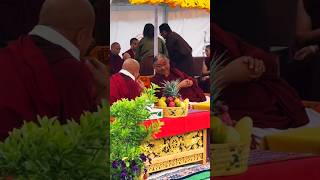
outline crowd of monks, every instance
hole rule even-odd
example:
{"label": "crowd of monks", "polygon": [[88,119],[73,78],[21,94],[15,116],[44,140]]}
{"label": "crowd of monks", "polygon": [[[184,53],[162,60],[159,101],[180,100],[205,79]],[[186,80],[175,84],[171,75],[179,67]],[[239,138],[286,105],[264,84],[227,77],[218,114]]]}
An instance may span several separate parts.
{"label": "crowd of monks", "polygon": [[[143,33],[144,37],[140,40],[134,38],[130,39],[130,49],[120,55],[121,45],[117,42],[112,43],[110,49],[111,53],[110,64],[111,79],[110,84],[110,98],[111,104],[123,98],[133,99],[140,95],[144,83],[140,81],[140,77],[148,77],[152,83],[163,86],[164,81],[169,81],[180,80],[179,88],[182,98],[187,98],[192,102],[200,102],[207,101],[204,92],[209,93],[210,55],[210,45],[206,46],[206,59],[203,63],[202,73],[203,75],[201,78],[195,79],[193,75],[194,71],[193,62],[192,49],[188,43],[178,34],[171,30],[170,26],[166,23],[159,25],[160,34],[165,39],[165,43],[161,38],[158,38],[159,50],[159,54],[155,55],[154,52],[154,26],[151,24],[146,24]],[[157,96],[161,97],[162,93],[158,93]]]}

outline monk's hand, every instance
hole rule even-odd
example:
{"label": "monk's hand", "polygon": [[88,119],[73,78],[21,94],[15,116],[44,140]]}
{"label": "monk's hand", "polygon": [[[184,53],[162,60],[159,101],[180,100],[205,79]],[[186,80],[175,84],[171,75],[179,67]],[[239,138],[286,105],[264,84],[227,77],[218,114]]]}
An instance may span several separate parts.
{"label": "monk's hand", "polygon": [[88,68],[92,74],[94,81],[95,84],[97,88],[97,90],[99,94],[98,96],[102,98],[106,98],[107,96],[107,80],[108,72],[106,66],[102,63],[96,59],[92,58],[89,58],[91,59],[85,61],[85,63]]}
{"label": "monk's hand", "polygon": [[180,89],[190,87],[193,85],[193,81],[189,79],[186,79],[182,81],[178,84],[178,86]]}
{"label": "monk's hand", "polygon": [[245,56],[244,56],[239,58],[240,59],[246,64],[247,64],[248,68],[250,71],[251,72],[250,77],[253,79],[257,79],[261,77],[262,75],[266,70],[264,63],[262,60],[251,57]]}
{"label": "monk's hand", "polygon": [[224,86],[226,86],[230,84],[235,83],[249,82],[253,80],[252,76],[251,78],[252,73],[253,72],[249,69],[247,64],[245,63],[244,62],[245,58],[241,57],[234,60],[228,64],[218,73],[218,77],[223,85]]}
{"label": "monk's hand", "polygon": [[124,61],[125,60],[131,58],[130,54],[129,53],[125,53],[123,56]]}
{"label": "monk's hand", "polygon": [[297,51],[294,56],[294,59],[300,61],[305,60],[309,57],[315,55],[319,50],[319,46],[315,45],[309,45],[311,46],[307,46]]}
{"label": "monk's hand", "polygon": [[140,80],[136,80],[136,81],[141,89],[144,89],[145,87],[144,83]]}

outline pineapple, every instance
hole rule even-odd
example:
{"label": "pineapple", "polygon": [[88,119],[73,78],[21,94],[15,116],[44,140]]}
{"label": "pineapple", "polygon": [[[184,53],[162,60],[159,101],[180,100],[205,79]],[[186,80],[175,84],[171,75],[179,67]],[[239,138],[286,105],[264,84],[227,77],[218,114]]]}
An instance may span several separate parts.
{"label": "pineapple", "polygon": [[228,59],[223,59],[227,51],[225,51],[222,55],[218,56],[214,55],[210,66],[210,90],[211,94],[210,101],[211,102],[210,107],[213,114],[220,113],[216,111],[221,107],[221,102],[218,102],[217,100],[220,95],[220,94],[224,87],[222,86],[221,81],[222,78],[220,73],[219,75],[219,73],[223,68],[227,60]]}
{"label": "pineapple", "polygon": [[168,99],[170,97],[174,98],[179,97],[180,97],[178,84],[180,83],[180,80],[176,80],[174,81],[165,81],[163,84],[163,96],[167,98]]}

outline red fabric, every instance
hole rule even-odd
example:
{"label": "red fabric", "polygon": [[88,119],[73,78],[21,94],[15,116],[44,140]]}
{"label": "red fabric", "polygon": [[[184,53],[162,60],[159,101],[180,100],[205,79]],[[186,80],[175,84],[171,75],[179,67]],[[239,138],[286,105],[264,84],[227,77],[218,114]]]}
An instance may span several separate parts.
{"label": "red fabric", "polygon": [[[160,121],[164,123],[164,126],[162,126],[161,130],[162,131],[154,135],[156,139],[173,136],[177,135],[181,135],[186,133],[210,128],[210,112],[208,111],[200,111],[202,112],[197,112],[189,113],[188,116],[179,118],[161,118]],[[148,120],[144,122],[144,124],[147,128],[155,120]]]}
{"label": "red fabric", "polygon": [[110,80],[110,99],[109,97],[110,104],[112,104],[118,100],[123,99],[121,98],[126,98],[130,100],[135,98],[139,96],[141,93],[141,89],[137,82],[132,79],[129,77],[121,73],[117,73],[113,75]]}
{"label": "red fabric", "polygon": [[[156,74],[151,80],[152,82],[162,87],[163,85],[161,84],[165,81],[171,81],[179,79],[180,80],[189,79],[193,81],[193,86],[192,86],[188,88],[179,89],[181,90],[179,92],[183,99],[187,98],[192,102],[201,102],[206,101],[206,98],[202,90],[198,85],[195,79],[189,76],[176,68],[172,68],[172,66],[170,70],[170,75],[167,77],[162,76],[164,75]],[[162,96],[162,91],[160,93],[156,93],[159,98]]]}
{"label": "red fabric", "polygon": [[131,49],[130,49],[128,50],[122,54],[122,56],[126,53],[128,53],[133,60],[135,57],[135,52]]}
{"label": "red fabric", "polygon": [[248,115],[252,117],[253,121],[255,127],[266,128],[273,128],[286,129],[300,126],[308,123],[308,118],[301,100],[295,90],[291,87],[282,79],[279,76],[277,60],[271,55],[261,50],[243,42],[243,41],[233,35],[223,31],[216,24],[212,24],[212,33],[215,34],[214,39],[214,48],[219,49],[224,49],[228,50],[227,55],[231,60],[243,56],[251,56],[255,58],[263,60],[266,67],[266,71],[259,81],[254,82],[230,85],[223,92],[221,98],[229,107],[229,112],[232,118],[236,120]]}
{"label": "red fabric", "polygon": [[111,75],[112,75],[119,72],[122,68],[122,67],[124,60],[118,55],[111,54],[110,59],[110,71]]}
{"label": "red fabric", "polygon": [[263,164],[250,167],[246,173],[239,175],[230,176],[222,177],[213,177],[210,179],[219,180],[275,180],[304,180],[302,179],[315,180],[320,179],[320,173],[319,169],[320,165],[320,156],[315,158],[309,158],[294,160],[284,161],[273,163],[267,164]]}
{"label": "red fabric", "polygon": [[[36,120],[37,115],[50,117],[57,116],[63,123],[68,118],[78,118],[84,110],[91,110],[93,105],[92,90],[92,83],[91,74],[85,66],[60,47],[51,44],[46,41],[26,36],[12,43],[6,48],[0,50],[0,124],[0,140],[5,138],[13,128],[18,128],[22,125],[23,120],[30,121]],[[50,59],[46,57],[50,55]]]}

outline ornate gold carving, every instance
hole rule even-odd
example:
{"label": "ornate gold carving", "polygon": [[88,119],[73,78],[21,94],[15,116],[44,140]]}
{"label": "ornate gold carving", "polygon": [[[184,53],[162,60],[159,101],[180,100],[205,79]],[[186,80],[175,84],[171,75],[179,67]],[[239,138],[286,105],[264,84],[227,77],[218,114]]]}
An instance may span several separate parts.
{"label": "ornate gold carving", "polygon": [[196,154],[184,157],[171,160],[162,162],[160,163],[155,164],[151,164],[147,166],[148,172],[149,173],[155,172],[171,168],[195,162],[198,162],[202,160],[203,159],[203,155],[202,153],[200,154]]}
{"label": "ornate gold carving", "polygon": [[[157,163],[147,164],[148,170],[149,173],[159,171],[170,168],[186,164],[203,160],[206,156],[206,149],[204,145],[204,141],[205,139],[203,131],[195,131],[187,134],[169,137],[145,142],[141,146],[143,150],[147,157],[151,158],[151,163],[154,159]],[[171,156],[173,155],[177,156],[177,158]],[[197,153],[191,152],[193,151],[197,151]]]}

